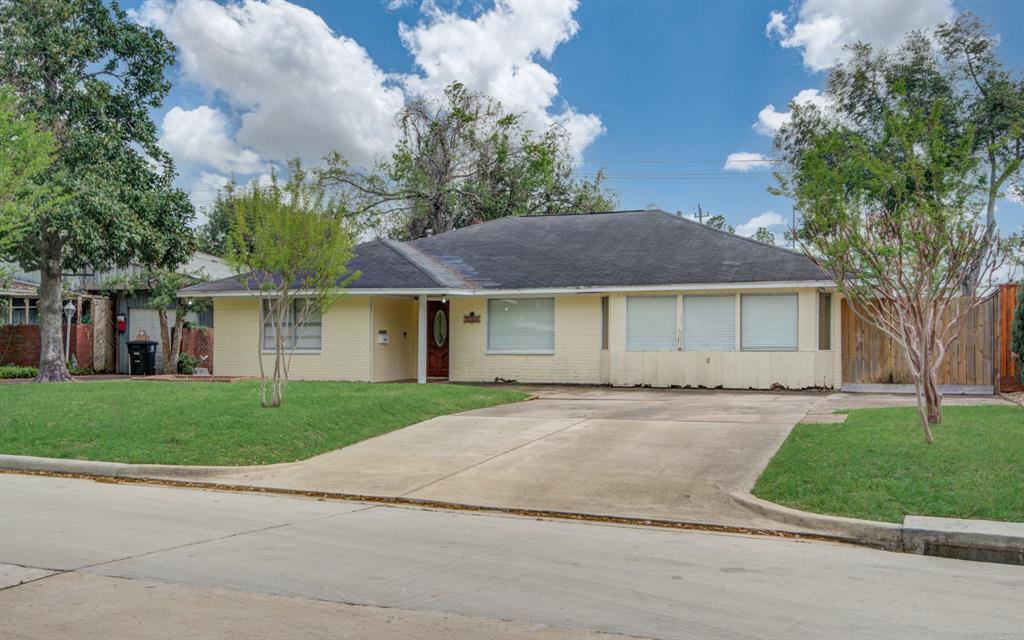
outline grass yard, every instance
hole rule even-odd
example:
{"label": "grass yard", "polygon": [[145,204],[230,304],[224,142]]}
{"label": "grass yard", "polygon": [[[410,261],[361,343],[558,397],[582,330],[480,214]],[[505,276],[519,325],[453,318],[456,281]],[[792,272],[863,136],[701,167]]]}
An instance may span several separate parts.
{"label": "grass yard", "polygon": [[924,443],[916,408],[866,409],[851,411],[846,424],[798,424],[757,482],[752,493],[764,499],[807,511],[881,521],[902,522],[904,514],[1024,522],[1024,409],[1015,406],[992,405],[988,406],[949,406],[943,409],[943,423],[934,429],[935,441],[931,446]]}
{"label": "grass yard", "polygon": [[122,462],[198,465],[238,465],[265,464],[299,460],[348,445],[440,415],[523,400],[527,394],[509,389],[443,384],[372,384],[292,381],[287,387],[283,407],[265,410],[258,405],[258,382],[200,383],[140,381],[100,381],[69,384],[22,384],[0,385],[0,453]]}

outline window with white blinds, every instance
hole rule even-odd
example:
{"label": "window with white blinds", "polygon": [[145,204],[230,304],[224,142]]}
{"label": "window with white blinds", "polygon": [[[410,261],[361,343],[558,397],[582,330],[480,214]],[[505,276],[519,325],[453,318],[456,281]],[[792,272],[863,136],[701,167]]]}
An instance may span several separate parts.
{"label": "window with white blinds", "polygon": [[530,353],[549,354],[554,352],[554,298],[536,298],[532,299],[514,298],[513,299],[488,299],[488,318],[487,351],[494,353]]}
{"label": "window with white blinds", "polygon": [[798,346],[798,294],[784,295],[741,295],[741,327],[742,349],[753,351],[789,351],[796,350]]}
{"label": "window with white blinds", "polygon": [[[322,339],[322,325],[320,312],[314,309],[310,309],[301,325],[297,323],[301,316],[302,306],[308,303],[304,300],[294,300],[290,305],[282,320],[281,326],[285,350],[306,351],[317,351],[321,349]],[[263,310],[263,349],[269,351],[275,349],[275,329],[273,321],[269,313],[269,301],[264,301]]]}
{"label": "window with white blinds", "polygon": [[640,297],[630,296],[627,301],[626,344],[627,351],[668,351],[677,349],[677,323],[676,310],[677,300],[676,296]]}
{"label": "window with white blinds", "polygon": [[683,349],[689,351],[735,351],[735,317],[736,305],[735,296],[683,296]]}

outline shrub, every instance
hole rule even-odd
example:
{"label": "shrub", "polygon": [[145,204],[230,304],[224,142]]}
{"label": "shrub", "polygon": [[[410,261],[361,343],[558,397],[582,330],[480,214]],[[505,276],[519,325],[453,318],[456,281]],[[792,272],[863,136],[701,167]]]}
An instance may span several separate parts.
{"label": "shrub", "polygon": [[0,379],[33,378],[38,375],[38,369],[34,367],[10,365],[0,366]]}
{"label": "shrub", "polygon": [[186,375],[192,375],[196,367],[200,364],[200,360],[196,357],[188,353],[180,353],[177,364],[177,370],[179,374]]}

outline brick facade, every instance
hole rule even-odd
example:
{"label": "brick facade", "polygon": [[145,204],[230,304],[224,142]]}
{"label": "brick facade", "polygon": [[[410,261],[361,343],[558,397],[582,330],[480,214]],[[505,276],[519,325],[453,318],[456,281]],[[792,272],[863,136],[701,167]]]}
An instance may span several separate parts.
{"label": "brick facade", "polygon": [[[0,329],[0,365],[38,366],[40,355],[40,333],[38,325],[2,325]],[[80,367],[92,367],[93,349],[93,325],[71,325],[70,348]],[[66,324],[62,329],[62,340],[66,340]]]}
{"label": "brick facade", "polygon": [[40,354],[40,342],[39,327],[35,325],[2,325],[0,329],[0,365],[38,366]]}
{"label": "brick facade", "polygon": [[207,368],[211,374],[214,372],[213,365],[214,367],[214,333],[212,328],[190,328],[182,328],[182,335],[181,352],[190,354],[200,360],[200,364],[198,366]]}

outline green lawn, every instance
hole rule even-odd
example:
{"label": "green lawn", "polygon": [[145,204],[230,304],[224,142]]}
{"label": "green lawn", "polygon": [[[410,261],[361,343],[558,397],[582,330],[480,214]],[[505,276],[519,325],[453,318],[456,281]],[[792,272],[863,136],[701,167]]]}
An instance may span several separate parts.
{"label": "green lawn", "polygon": [[287,387],[283,407],[265,410],[258,405],[258,382],[200,383],[140,381],[111,381],[64,384],[0,384],[0,453],[136,463],[211,465],[250,465],[299,460],[441,415],[522,400],[527,394],[508,389],[442,384],[373,384],[292,381]]}
{"label": "green lawn", "polygon": [[1024,522],[1024,410],[1014,406],[950,406],[943,409],[943,423],[936,428],[934,445],[924,443],[916,408],[853,410],[845,424],[798,424],[759,479],[753,491],[758,497],[802,510],[873,520],[901,522],[905,514]]}

